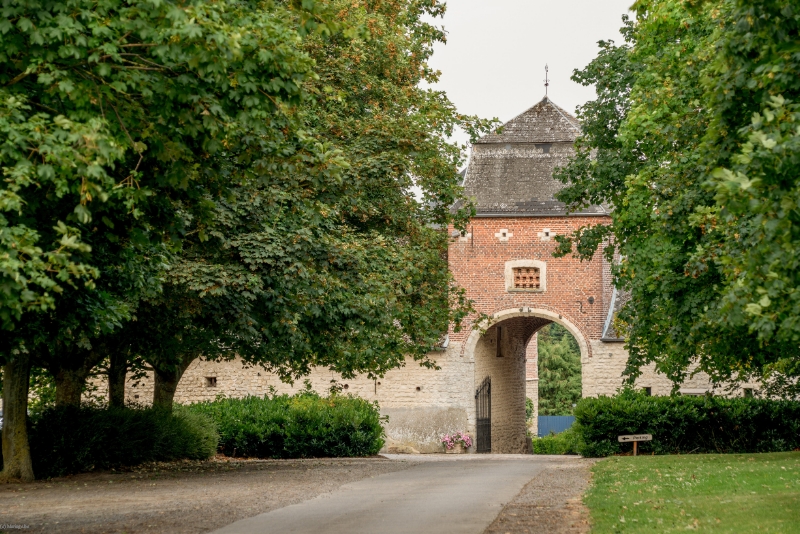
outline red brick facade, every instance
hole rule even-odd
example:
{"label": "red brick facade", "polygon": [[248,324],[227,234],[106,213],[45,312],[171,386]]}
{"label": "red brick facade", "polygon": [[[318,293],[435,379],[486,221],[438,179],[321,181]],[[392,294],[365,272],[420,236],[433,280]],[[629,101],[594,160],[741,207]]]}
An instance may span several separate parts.
{"label": "red brick facade", "polygon": [[[558,216],[554,217],[480,217],[472,219],[465,236],[452,238],[449,250],[449,266],[458,284],[465,289],[478,312],[491,315],[503,310],[522,307],[544,309],[562,316],[578,328],[587,342],[601,338],[610,298],[610,286],[607,275],[608,267],[598,252],[592,261],[581,261],[572,257],[554,258],[552,254],[556,246],[554,235],[565,235],[583,226],[610,223],[608,216]],[[514,260],[539,260],[546,263],[546,284],[544,291],[507,291],[505,269],[506,262]],[[471,332],[467,328],[450,336],[453,341],[464,342]],[[501,241],[503,231],[508,234]]]}

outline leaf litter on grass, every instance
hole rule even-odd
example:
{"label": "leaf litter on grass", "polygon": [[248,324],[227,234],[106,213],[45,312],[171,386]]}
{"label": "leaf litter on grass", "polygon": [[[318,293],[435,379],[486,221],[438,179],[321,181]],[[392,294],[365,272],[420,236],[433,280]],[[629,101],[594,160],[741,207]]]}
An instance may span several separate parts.
{"label": "leaf litter on grass", "polygon": [[707,532],[751,532],[800,533],[800,452],[759,454],[654,456],[646,457],[612,457],[594,465],[592,485],[584,498],[591,511],[593,532],[673,532],[691,530]]}

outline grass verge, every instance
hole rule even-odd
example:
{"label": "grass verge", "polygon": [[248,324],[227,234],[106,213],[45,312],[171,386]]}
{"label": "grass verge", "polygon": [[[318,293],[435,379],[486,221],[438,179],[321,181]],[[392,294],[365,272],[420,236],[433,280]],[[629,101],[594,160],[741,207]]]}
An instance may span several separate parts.
{"label": "grass verge", "polygon": [[598,462],[593,468],[593,482],[584,500],[590,511],[594,533],[639,532],[674,532],[692,530],[717,533],[800,533],[800,452],[784,453],[615,457]]}

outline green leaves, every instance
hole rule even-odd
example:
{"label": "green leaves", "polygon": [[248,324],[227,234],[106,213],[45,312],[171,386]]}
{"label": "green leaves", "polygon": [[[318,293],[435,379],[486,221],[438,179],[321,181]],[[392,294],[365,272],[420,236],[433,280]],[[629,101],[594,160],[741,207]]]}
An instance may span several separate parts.
{"label": "green leaves", "polygon": [[[788,351],[794,353],[800,337],[800,308],[797,273],[797,232],[798,118],[796,103],[799,92],[798,15],[786,2],[729,0],[694,3],[665,0],[637,1],[635,25],[626,23],[624,47],[601,42],[599,56],[573,79],[598,86],[598,99],[580,109],[584,130],[577,157],[559,175],[570,185],[561,192],[561,199],[573,206],[604,203],[612,207],[613,233],[606,256],[623,258],[614,272],[618,286],[631,292],[631,300],[619,316],[630,326],[628,348],[631,356],[626,372],[632,380],[648,362],[678,383],[694,372],[705,371],[714,381],[743,378],[762,369]],[[606,242],[600,229],[585,228],[560,240],[559,254],[573,252],[585,259]]]}
{"label": "green leaves", "polygon": [[[74,284],[82,279],[90,288],[98,272],[81,257],[92,249],[89,245],[81,241],[81,230],[67,226],[63,220],[43,221],[41,231],[29,226],[30,208],[37,207],[38,201],[25,194],[29,190],[47,191],[56,203],[69,194],[82,201],[75,204],[74,210],[78,222],[86,224],[92,219],[88,206],[93,197],[104,197],[114,188],[114,181],[105,171],[106,166],[121,158],[123,152],[110,138],[107,130],[101,121],[74,122],[61,115],[51,118],[45,113],[34,113],[24,98],[0,89],[0,137],[5,140],[0,145],[0,153],[4,182],[0,197],[0,282],[3,288],[0,298],[0,320],[3,329],[12,329],[26,310],[43,310],[54,305],[56,295],[62,292],[65,284]],[[38,245],[42,229],[52,236],[45,249]]]}
{"label": "green leaves", "polygon": [[[262,365],[289,381],[308,373],[312,366],[327,367],[348,377],[361,373],[378,376],[412,358],[433,367],[428,355],[453,325],[458,325],[471,308],[454,284],[446,263],[447,235],[431,226],[463,221],[468,209],[453,216],[449,209],[460,195],[458,165],[463,162],[463,148],[446,143],[448,132],[459,123],[479,128],[483,121],[459,115],[442,94],[420,89],[432,42],[441,36],[420,18],[429,8],[404,0],[366,6],[341,1],[300,6],[291,16],[309,29],[309,17],[320,23],[333,12],[340,27],[370,27],[370,35],[327,34],[325,30],[304,31],[300,50],[315,62],[314,76],[296,76],[307,96],[292,108],[282,100],[270,120],[283,126],[279,136],[257,136],[241,122],[223,141],[224,147],[201,161],[204,175],[211,169],[235,185],[220,194],[209,192],[195,200],[195,210],[187,218],[180,261],[167,275],[164,297],[140,308],[138,329],[144,321],[151,326],[143,337],[169,340],[141,348],[154,365],[170,367],[183,357],[225,358],[237,354],[249,363]],[[417,203],[411,191],[418,185],[428,202]],[[261,49],[261,60],[274,59],[275,47]],[[239,89],[251,81],[250,73],[235,77]]]}
{"label": "green leaves", "polygon": [[628,434],[652,434],[653,441],[639,444],[640,452],[662,454],[767,452],[792,450],[797,447],[800,424],[800,406],[797,402],[767,399],[712,396],[646,396],[641,392],[628,389],[613,397],[604,396],[582,399],[575,410],[576,423],[573,427],[582,439],[580,454],[592,457],[609,456],[630,450],[630,445],[620,444],[616,436]]}
{"label": "green leaves", "polygon": [[[283,7],[248,2],[232,4],[137,2],[66,0],[33,4],[15,0],[4,3],[5,24],[0,32],[0,140],[0,161],[4,179],[0,188],[0,231],[7,229],[0,253],[3,269],[3,328],[12,328],[27,309],[44,310],[55,306],[64,285],[114,271],[129,261],[129,251],[137,251],[142,266],[151,262],[145,251],[178,249],[189,221],[204,221],[210,214],[208,198],[223,194],[234,185],[259,173],[232,176],[223,171],[223,159],[211,157],[225,148],[227,156],[244,162],[273,156],[289,130],[283,106],[300,102],[303,92],[301,85],[311,75],[312,60],[299,49],[300,39],[290,13]],[[72,228],[69,244],[59,243],[61,236],[51,229],[62,224]],[[136,302],[142,295],[128,289],[109,298]],[[18,254],[24,241],[26,254]]]}
{"label": "green leaves", "polygon": [[266,458],[331,457],[354,457],[376,454],[384,444],[384,432],[377,403],[371,403],[358,397],[333,395],[329,397],[320,397],[306,390],[293,396],[281,395],[235,399],[223,399],[212,402],[197,403],[181,409],[187,413],[205,416],[213,420],[220,435],[219,450],[227,455]]}
{"label": "green leaves", "polygon": [[[800,337],[797,318],[799,312],[797,289],[800,282],[796,275],[796,252],[800,244],[796,230],[800,140],[800,108],[797,103],[800,96],[800,57],[796,55],[800,23],[796,9],[778,2],[764,1],[755,6],[744,2],[727,2],[725,14],[735,24],[731,30],[717,32],[718,46],[722,53],[714,65],[715,75],[707,78],[706,87],[715,111],[715,118],[706,141],[711,161],[721,164],[708,185],[715,192],[720,211],[718,262],[725,278],[719,313],[713,318],[733,328],[746,329],[753,333],[764,348],[794,352]],[[765,363],[776,360],[777,355],[765,359]]]}

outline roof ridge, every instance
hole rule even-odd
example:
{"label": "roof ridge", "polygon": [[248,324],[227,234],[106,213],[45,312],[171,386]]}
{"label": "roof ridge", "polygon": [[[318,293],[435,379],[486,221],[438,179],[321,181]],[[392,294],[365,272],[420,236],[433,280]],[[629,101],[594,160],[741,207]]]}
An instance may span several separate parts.
{"label": "roof ridge", "polygon": [[[521,133],[526,131],[532,134],[541,128],[540,134],[534,134],[531,139],[540,139],[532,142],[546,142],[567,141],[574,142],[574,138],[582,134],[581,125],[577,118],[561,108],[546,95],[541,100],[502,124],[497,130],[488,133],[476,140],[476,144],[510,142],[513,137],[517,143],[525,141],[519,137]],[[538,115],[543,112],[551,116],[551,127],[543,126],[536,126],[539,122]]]}
{"label": "roof ridge", "polygon": [[547,103],[551,105],[573,128],[580,133],[583,131],[576,125],[575,125],[571,119],[578,121],[578,119],[567,112],[554,103],[546,95],[545,99]]}
{"label": "roof ridge", "polygon": [[548,96],[544,96],[541,100],[528,108],[521,112],[517,115],[507,121],[504,122],[502,126],[504,126],[514,121],[522,116],[538,105],[543,102],[549,102]]}

